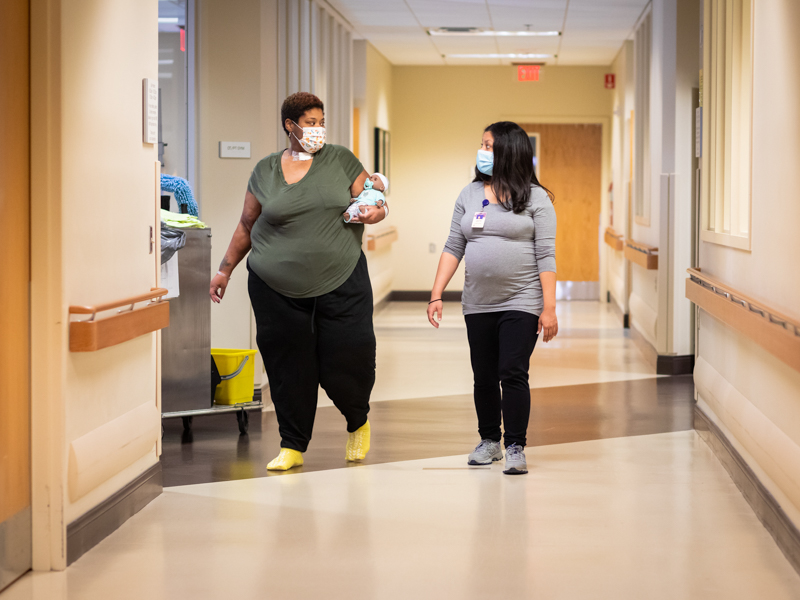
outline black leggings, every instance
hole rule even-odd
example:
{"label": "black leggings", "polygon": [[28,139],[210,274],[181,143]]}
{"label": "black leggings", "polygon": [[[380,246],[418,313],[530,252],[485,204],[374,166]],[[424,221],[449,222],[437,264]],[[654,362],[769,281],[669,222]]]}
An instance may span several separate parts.
{"label": "black leggings", "polygon": [[530,391],[528,380],[530,359],[537,340],[538,316],[519,311],[497,312],[465,315],[474,379],[474,399],[478,420],[480,438],[499,442],[501,438],[501,415],[505,428],[504,445],[518,444],[524,447],[526,443],[526,435],[530,414]]}
{"label": "black leggings", "polygon": [[340,288],[316,298],[290,298],[276,292],[250,270],[248,286],[257,326],[257,343],[265,364],[281,437],[281,447],[305,452],[312,435],[320,384],[346,419],[348,432],[352,432],[365,424],[369,410],[369,400],[375,379],[376,343],[373,326],[373,300],[366,260],[363,252],[353,272]]}

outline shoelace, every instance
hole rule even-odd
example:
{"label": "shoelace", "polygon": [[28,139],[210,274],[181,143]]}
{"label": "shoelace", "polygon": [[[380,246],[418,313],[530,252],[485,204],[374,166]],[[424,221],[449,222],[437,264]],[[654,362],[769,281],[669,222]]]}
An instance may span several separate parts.
{"label": "shoelace", "polygon": [[490,440],[482,440],[476,449],[476,451],[484,450],[489,449],[493,442]]}
{"label": "shoelace", "polygon": [[510,445],[506,450],[506,458],[509,459],[516,460],[521,458],[523,453],[522,449],[516,445]]}

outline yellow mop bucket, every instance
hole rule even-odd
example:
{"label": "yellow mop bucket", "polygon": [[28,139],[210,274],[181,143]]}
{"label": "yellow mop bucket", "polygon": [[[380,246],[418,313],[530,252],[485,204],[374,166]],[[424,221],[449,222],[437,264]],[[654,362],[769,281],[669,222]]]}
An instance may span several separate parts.
{"label": "yellow mop bucket", "polygon": [[211,353],[222,380],[216,389],[214,399],[216,403],[229,405],[252,401],[254,394],[254,367],[256,350],[242,349],[222,349],[212,348]]}

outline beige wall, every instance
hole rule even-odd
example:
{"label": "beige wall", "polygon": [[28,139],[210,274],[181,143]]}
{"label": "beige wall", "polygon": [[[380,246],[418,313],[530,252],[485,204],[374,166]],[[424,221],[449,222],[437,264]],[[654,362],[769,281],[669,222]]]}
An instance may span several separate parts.
{"label": "beige wall", "polygon": [[[197,63],[198,67],[197,164],[197,191],[201,219],[212,229],[211,273],[216,272],[240,218],[250,173],[260,159],[276,151],[279,122],[279,105],[275,88],[277,51],[276,36],[276,3],[257,0],[235,0],[226,4],[208,0],[197,0]],[[247,272],[244,261],[234,273],[222,302],[211,307],[211,347],[251,348],[251,311],[247,288]],[[250,141],[251,159],[219,159],[218,142],[223,141]]]}
{"label": "beige wall", "polygon": [[[95,305],[147,292],[157,284],[158,255],[149,251],[149,228],[157,225],[157,147],[142,143],[142,78],[157,78],[157,0],[130,3],[99,0],[34,0],[32,54],[32,200],[34,213],[32,271],[33,336],[34,568],[42,569],[65,567],[64,527],[157,463],[158,415],[157,334],[150,334],[95,353],[68,353],[68,305]],[[134,455],[125,452],[126,438],[106,435],[115,422],[129,425],[125,435],[138,439]],[[73,457],[76,445],[90,450],[90,460]]]}
{"label": "beige wall", "polygon": [[[392,81],[392,168],[391,223],[398,228],[400,238],[393,248],[394,290],[429,290],[448,231],[454,203],[460,191],[471,179],[483,129],[492,122],[507,119],[521,122],[559,119],[574,122],[584,119],[610,121],[613,94],[604,88],[604,74],[610,70],[604,67],[544,67],[540,82],[518,82],[514,67],[412,67],[394,66]],[[460,290],[463,284],[463,268],[460,268],[448,289]],[[604,190],[608,185],[610,166],[604,169]],[[606,144],[605,163],[610,164],[610,144]]]}
{"label": "beige wall", "polygon": [[[629,194],[631,148],[631,121],[630,116],[634,106],[633,55],[633,41],[626,41],[612,64],[611,70],[615,75],[616,86],[613,93],[612,157],[613,199],[613,220],[609,219],[603,226],[611,225],[618,234],[628,237],[630,225],[628,217],[630,202]],[[622,312],[628,314],[629,278],[629,266],[623,255],[623,251],[617,251],[604,244],[602,251],[606,255],[607,288]]]}
{"label": "beige wall", "polygon": [[[201,219],[213,230],[210,277],[217,270],[239,221],[250,174],[260,159],[285,147],[286,137],[280,125],[280,106],[286,95],[303,90],[318,94],[325,103],[329,142],[350,145],[351,131],[351,75],[346,47],[350,42],[350,33],[338,18],[317,2],[294,2],[290,0],[233,0],[223,3],[211,0],[197,0],[197,194]],[[211,347],[256,348],[255,331],[247,288],[246,258],[234,272],[222,303],[211,306]],[[223,141],[250,141],[251,159],[219,159],[218,144]],[[256,369],[256,386],[266,382],[261,369]]]}
{"label": "beige wall", "polygon": [[[372,173],[374,169],[374,128],[378,127],[391,132],[392,128],[391,114],[392,90],[392,66],[387,59],[365,40],[355,40],[354,45],[354,107],[358,107],[360,116],[359,137],[359,158],[367,171]],[[365,251],[367,258],[373,290],[373,299],[376,304],[387,297],[393,288],[394,271],[392,258],[393,246],[375,251]],[[365,235],[379,232],[394,224],[394,212],[391,217],[378,224],[365,226]],[[394,173],[388,173],[391,177],[389,194],[386,199],[391,205],[394,191]]]}
{"label": "beige wall", "polygon": [[[796,34],[800,24],[800,5],[793,0],[777,0],[771,3],[755,3],[754,34],[753,174],[752,189],[752,251],[748,252],[706,242],[700,244],[700,265],[704,272],[800,321],[797,299],[800,294],[800,280],[797,276],[797,258],[800,254],[800,238],[797,234],[800,212],[797,191],[800,187],[800,173],[796,167],[800,159],[800,114],[797,109],[800,92],[800,41]],[[699,322],[698,345],[699,366],[696,372],[701,406],[722,427],[796,524],[800,523],[800,373],[701,311]]]}

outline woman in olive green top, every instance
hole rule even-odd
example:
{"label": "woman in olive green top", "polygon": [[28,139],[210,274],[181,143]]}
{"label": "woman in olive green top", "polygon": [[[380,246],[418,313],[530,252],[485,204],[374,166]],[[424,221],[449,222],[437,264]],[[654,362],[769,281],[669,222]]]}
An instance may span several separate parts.
{"label": "woman in olive green top", "polygon": [[266,467],[271,470],[285,470],[303,464],[303,456],[311,437],[320,385],[346,418],[349,435],[346,451],[346,460],[362,460],[369,449],[369,399],[375,377],[375,339],[372,321],[373,304],[371,286],[361,245],[364,223],[376,223],[384,219],[389,209],[370,207],[348,224],[341,219],[351,200],[361,194],[368,174],[355,156],[345,147],[325,143],[324,104],[314,95],[300,92],[285,99],[281,109],[282,124],[291,142],[289,149],[269,155],[258,163],[250,178],[242,217],[216,276],[211,280],[210,295],[215,303],[222,299],[232,271],[248,252],[249,292],[257,324],[257,342],[264,360],[281,435],[281,453]]}

